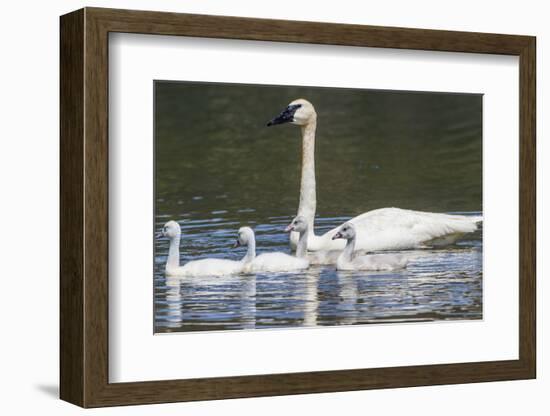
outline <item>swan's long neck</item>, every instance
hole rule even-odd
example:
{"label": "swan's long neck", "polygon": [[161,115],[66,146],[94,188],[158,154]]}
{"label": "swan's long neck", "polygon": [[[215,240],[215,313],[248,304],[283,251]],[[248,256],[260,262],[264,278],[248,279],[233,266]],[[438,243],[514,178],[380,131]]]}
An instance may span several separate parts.
{"label": "swan's long neck", "polygon": [[180,235],[171,238],[169,248],[168,257],[166,265],[166,269],[173,269],[179,267],[179,251],[180,239]]}
{"label": "swan's long neck", "polygon": [[247,246],[247,252],[241,261],[243,262],[241,263],[247,263],[253,260],[256,256],[256,245],[255,238],[253,235],[249,237],[249,240]]}
{"label": "swan's long neck", "polygon": [[296,249],[296,257],[299,258],[303,258],[307,257],[307,248],[308,236],[309,228],[304,231],[304,232],[300,233],[299,238]]}
{"label": "swan's long neck", "polygon": [[302,127],[302,158],[301,179],[300,198],[298,211],[298,215],[305,217],[308,222],[308,228],[311,233],[314,233],[314,220],[316,209],[316,191],[315,168],[315,142],[316,118],[314,117],[309,123]]}
{"label": "swan's long neck", "polygon": [[347,262],[351,262],[353,259],[353,253],[354,253],[356,237],[355,237],[348,239],[345,247],[341,255],[343,260]]}

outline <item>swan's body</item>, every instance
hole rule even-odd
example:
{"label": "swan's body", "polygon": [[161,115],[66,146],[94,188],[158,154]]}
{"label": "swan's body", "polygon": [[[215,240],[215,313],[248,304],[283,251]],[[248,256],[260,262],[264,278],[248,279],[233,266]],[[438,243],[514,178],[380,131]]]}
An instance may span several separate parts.
{"label": "swan's body", "polygon": [[243,272],[247,273],[266,272],[282,272],[303,270],[309,268],[309,262],[306,257],[307,231],[307,224],[304,220],[305,228],[298,228],[294,225],[298,219],[297,217],[287,228],[287,231],[298,231],[300,236],[296,253],[296,257],[288,254],[279,252],[269,253],[264,253],[256,256],[255,251],[255,236],[253,230],[248,227],[242,227],[239,231],[238,245],[245,245],[249,248],[245,257],[247,259],[244,263]]}
{"label": "swan's body", "polygon": [[345,223],[335,234],[332,238],[335,240],[347,240],[345,247],[338,258],[336,264],[338,270],[355,271],[389,271],[402,269],[407,266],[409,260],[406,255],[396,254],[381,254],[357,255],[354,253],[357,237],[354,225],[351,223]]}
{"label": "swan's body", "polygon": [[[477,227],[477,222],[481,222],[481,217],[474,217],[415,211],[396,208],[383,208],[364,213],[350,220],[356,228],[359,237],[356,243],[356,249],[370,251],[404,249],[423,247],[429,245],[448,244],[454,242],[464,234],[475,231]],[[314,220],[316,209],[316,186],[314,152],[317,115],[312,104],[303,99],[298,99],[289,104],[287,108],[278,116],[269,122],[267,126],[285,123],[291,123],[301,126],[302,134],[302,165],[300,195],[298,214],[308,220],[309,234],[307,242],[307,250],[312,251],[344,250],[345,242],[339,239],[332,239],[339,227],[332,230],[320,236],[315,235],[314,228]],[[296,247],[298,239],[297,233],[291,233],[290,240],[292,249]]]}
{"label": "swan's body", "polygon": [[191,261],[180,267],[174,268],[166,268],[166,274],[172,276],[189,276],[194,277],[228,275],[240,273],[243,269],[243,263],[240,261],[236,261],[224,259],[210,258]]}
{"label": "swan's body", "polygon": [[[481,217],[474,217],[424,212],[394,208],[383,208],[367,212],[349,220],[358,230],[357,234],[356,249],[368,252],[387,250],[398,250],[451,244],[466,233],[474,232],[477,228],[477,223]],[[319,250],[343,250],[346,244],[343,239],[331,240],[340,227],[336,227],[323,235],[310,237],[308,244],[308,250],[314,251]]]}
{"label": "swan's body", "polygon": [[[310,262],[310,265],[332,265],[336,264],[338,258],[341,254],[343,250],[319,250],[317,251],[311,251],[307,253],[307,257]],[[355,252],[355,255],[364,255],[368,252],[364,250],[358,250],[360,251]]]}
{"label": "swan's body", "polygon": [[397,254],[368,254],[370,255],[358,256],[349,261],[343,258],[339,258],[336,264],[337,270],[350,271],[393,271],[406,268],[408,261],[405,256]]}
{"label": "swan's body", "polygon": [[307,257],[311,265],[331,265],[335,264],[338,258],[341,253],[341,250],[320,250],[308,252]]}
{"label": "swan's body", "polygon": [[248,273],[267,272],[283,272],[304,270],[309,267],[309,262],[305,259],[301,259],[285,253],[279,252],[275,252],[271,253],[264,253],[259,255],[250,263],[246,264],[243,271]]}
{"label": "swan's body", "polygon": [[236,261],[224,259],[210,258],[191,261],[180,267],[179,254],[179,248],[181,236],[181,229],[178,223],[174,221],[170,221],[163,226],[162,235],[170,240],[169,252],[165,270],[166,275],[170,277],[187,276],[191,277],[212,276],[228,275],[240,273],[243,269],[247,257],[240,261]]}

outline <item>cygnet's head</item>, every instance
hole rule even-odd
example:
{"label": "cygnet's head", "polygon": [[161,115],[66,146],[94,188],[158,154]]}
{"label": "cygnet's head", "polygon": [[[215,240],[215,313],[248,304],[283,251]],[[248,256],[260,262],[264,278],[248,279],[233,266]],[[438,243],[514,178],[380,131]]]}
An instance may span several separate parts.
{"label": "cygnet's head", "polygon": [[312,104],[308,101],[302,98],[293,101],[276,117],[267,123],[267,126],[288,123],[303,126],[308,124],[312,121],[316,120],[316,113]]}
{"label": "cygnet's head", "polygon": [[292,221],[285,229],[285,232],[289,232],[294,231],[299,233],[303,233],[307,230],[308,224],[306,220],[303,216],[296,216]]}
{"label": "cygnet's head", "polygon": [[355,227],[350,222],[343,224],[339,230],[332,238],[332,240],[339,239],[346,239],[346,240],[354,238],[356,236]]}
{"label": "cygnet's head", "polygon": [[162,237],[172,238],[179,237],[181,234],[181,228],[179,224],[175,221],[171,220],[165,224],[161,232]]}
{"label": "cygnet's head", "polygon": [[249,227],[241,227],[238,232],[238,236],[236,241],[234,245],[234,247],[245,246],[249,244],[250,242],[254,240],[254,231]]}

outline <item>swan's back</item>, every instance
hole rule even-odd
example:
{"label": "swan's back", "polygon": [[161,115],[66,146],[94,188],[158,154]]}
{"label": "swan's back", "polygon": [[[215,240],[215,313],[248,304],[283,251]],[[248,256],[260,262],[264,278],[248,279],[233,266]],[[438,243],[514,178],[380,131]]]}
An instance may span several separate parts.
{"label": "swan's back", "polygon": [[258,256],[245,267],[245,271],[252,272],[279,272],[308,269],[309,265],[309,261],[305,259],[292,256],[285,253],[275,252],[273,253],[265,253]]}
{"label": "swan's back", "polygon": [[183,266],[176,269],[166,271],[167,274],[174,276],[214,276],[235,274],[241,272],[243,268],[243,262],[224,259],[208,258],[192,261],[187,263]]}
{"label": "swan's back", "polygon": [[408,229],[414,232],[418,235],[425,235],[425,238],[431,238],[453,233],[466,233],[475,231],[477,228],[477,223],[481,221],[483,217],[477,216],[469,216],[449,214],[424,212],[397,208],[381,208],[364,213],[350,220],[356,227],[360,227],[366,231],[379,232],[385,229]]}
{"label": "swan's back", "polygon": [[[448,244],[453,242],[464,234],[476,231],[478,222],[483,218],[476,216],[470,216],[423,212],[396,208],[383,208],[370,211],[353,218],[349,222],[354,223],[357,233],[356,249],[369,251],[406,249],[419,247],[423,245],[432,245],[437,243]],[[330,238],[339,230],[338,226],[321,237],[322,241],[317,242],[318,249],[342,249],[345,244],[342,240],[335,240],[331,243]],[[307,247],[312,250],[316,248]]]}

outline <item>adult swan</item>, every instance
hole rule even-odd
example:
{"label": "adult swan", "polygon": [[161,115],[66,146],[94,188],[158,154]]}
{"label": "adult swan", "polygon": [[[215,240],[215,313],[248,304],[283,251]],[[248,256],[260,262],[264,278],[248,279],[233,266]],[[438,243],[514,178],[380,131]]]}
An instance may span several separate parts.
{"label": "adult swan", "polygon": [[[481,217],[474,217],[423,212],[394,208],[383,208],[366,212],[350,220],[355,227],[357,232],[356,250],[364,250],[369,251],[406,249],[426,246],[443,245],[454,242],[464,234],[475,231],[477,227],[477,222],[481,222]],[[302,131],[302,161],[301,182],[299,206],[297,215],[307,218],[309,233],[307,249],[311,251],[326,250],[343,250],[346,241],[339,239],[331,240],[341,226],[335,228],[323,235],[317,236],[314,232],[314,220],[316,209],[316,188],[314,154],[317,115],[312,104],[304,99],[297,99],[292,102],[276,117],[269,122],[267,126],[288,123],[300,126]],[[292,232],[290,238],[292,247],[295,248],[298,240],[298,233]]]}

